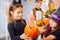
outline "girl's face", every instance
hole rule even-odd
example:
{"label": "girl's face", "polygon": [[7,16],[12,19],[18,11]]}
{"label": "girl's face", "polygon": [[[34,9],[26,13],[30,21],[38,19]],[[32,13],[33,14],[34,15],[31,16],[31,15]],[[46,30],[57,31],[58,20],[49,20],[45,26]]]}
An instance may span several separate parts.
{"label": "girl's face", "polygon": [[57,24],[53,19],[50,19],[50,27],[54,28],[58,25]]}
{"label": "girl's face", "polygon": [[59,1],[60,3],[60,0]]}
{"label": "girl's face", "polygon": [[36,8],[40,8],[40,7],[42,3],[42,1],[38,1],[40,2],[35,2],[35,4]]}
{"label": "girl's face", "polygon": [[21,7],[17,8],[13,11],[13,16],[15,20],[19,20],[22,19],[23,13],[23,8]]}

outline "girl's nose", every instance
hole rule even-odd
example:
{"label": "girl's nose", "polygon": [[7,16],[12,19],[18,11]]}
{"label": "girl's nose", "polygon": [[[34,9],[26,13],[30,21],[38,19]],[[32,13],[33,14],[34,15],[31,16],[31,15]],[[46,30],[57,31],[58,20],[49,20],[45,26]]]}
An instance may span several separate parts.
{"label": "girl's nose", "polygon": [[23,14],[24,13],[19,13],[19,16],[22,16]]}

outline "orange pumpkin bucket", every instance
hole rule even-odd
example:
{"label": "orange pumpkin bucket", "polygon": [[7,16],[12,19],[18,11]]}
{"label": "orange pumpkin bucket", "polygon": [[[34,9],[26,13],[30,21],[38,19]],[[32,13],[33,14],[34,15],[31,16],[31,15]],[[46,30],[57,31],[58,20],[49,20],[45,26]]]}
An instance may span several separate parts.
{"label": "orange pumpkin bucket", "polygon": [[42,21],[42,22],[45,26],[48,22],[49,23],[50,18],[49,20],[49,18],[44,18]]}
{"label": "orange pumpkin bucket", "polygon": [[34,28],[30,28],[27,24],[24,30],[24,33],[31,37],[32,38],[36,37],[39,33],[39,31],[37,27],[37,26],[32,27]]}
{"label": "orange pumpkin bucket", "polygon": [[42,20],[37,20],[36,23],[37,26],[42,26]]}

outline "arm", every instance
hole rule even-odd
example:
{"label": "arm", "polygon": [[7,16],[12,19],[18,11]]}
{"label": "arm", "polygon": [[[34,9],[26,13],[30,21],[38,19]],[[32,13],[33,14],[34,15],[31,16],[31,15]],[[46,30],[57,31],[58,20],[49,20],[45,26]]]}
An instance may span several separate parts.
{"label": "arm", "polygon": [[35,16],[33,14],[33,9],[29,15],[28,20],[28,24],[30,27],[34,26]]}
{"label": "arm", "polygon": [[8,26],[8,31],[10,35],[11,39],[12,40],[20,40],[20,35],[17,36],[15,33],[15,31],[12,23],[9,23]]}
{"label": "arm", "polygon": [[44,38],[42,39],[45,40],[52,40],[56,38],[54,35],[50,35]]}

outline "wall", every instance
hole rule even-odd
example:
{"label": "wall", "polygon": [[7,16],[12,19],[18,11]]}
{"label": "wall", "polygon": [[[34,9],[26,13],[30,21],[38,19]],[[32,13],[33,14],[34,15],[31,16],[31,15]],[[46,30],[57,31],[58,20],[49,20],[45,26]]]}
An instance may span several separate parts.
{"label": "wall", "polygon": [[4,0],[0,0],[0,38],[4,37],[5,35],[6,37],[6,28],[7,24],[5,11],[6,6]]}

